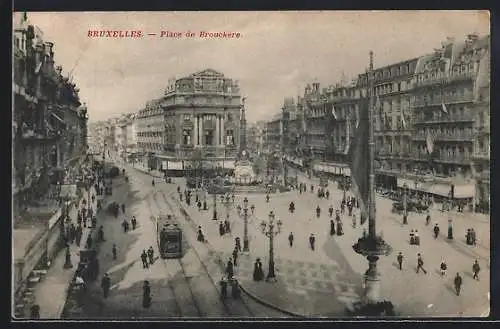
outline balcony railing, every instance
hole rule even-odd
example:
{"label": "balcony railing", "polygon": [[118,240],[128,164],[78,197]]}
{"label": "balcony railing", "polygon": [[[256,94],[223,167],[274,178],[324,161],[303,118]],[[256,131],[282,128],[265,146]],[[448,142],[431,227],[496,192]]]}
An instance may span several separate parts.
{"label": "balcony railing", "polygon": [[445,104],[472,102],[474,99],[474,93],[467,93],[462,95],[445,96],[435,99],[418,99],[414,100],[412,105],[414,109],[415,108],[433,106],[440,106],[444,103]]}
{"label": "balcony railing", "polygon": [[444,85],[449,84],[453,82],[460,81],[466,81],[475,79],[476,74],[473,72],[459,72],[453,73],[449,75],[437,74],[433,76],[429,75],[423,79],[419,81],[419,80],[414,81],[410,86],[410,88],[415,88],[436,85]]}
{"label": "balcony railing", "polygon": [[415,124],[429,124],[437,123],[460,122],[473,122],[475,119],[473,115],[472,114],[454,115],[448,115],[444,114],[444,115],[437,116],[430,118],[426,118],[423,116],[415,116],[413,122]]}
{"label": "balcony railing", "polygon": [[[442,134],[434,135],[434,137],[433,137],[435,141],[470,141],[474,138],[473,134],[464,133],[462,134],[458,134],[448,135]],[[418,141],[423,141],[427,139],[427,135],[424,133],[413,134],[412,139]]]}

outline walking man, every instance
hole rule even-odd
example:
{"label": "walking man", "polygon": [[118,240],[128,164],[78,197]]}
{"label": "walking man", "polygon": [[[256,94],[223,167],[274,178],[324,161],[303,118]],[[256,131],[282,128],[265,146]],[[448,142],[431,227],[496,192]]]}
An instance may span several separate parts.
{"label": "walking man", "polygon": [[288,237],[289,244],[289,248],[290,247],[294,246],[293,245],[294,236],[292,232],[291,231]]}
{"label": "walking man", "polygon": [[400,270],[402,270],[402,266],[403,258],[402,252],[399,252],[397,256],[397,260],[399,267]]}
{"label": "walking man", "polygon": [[148,249],[147,254],[149,260],[149,264],[152,265],[154,262],[154,250],[152,246],[151,245]]}
{"label": "walking man", "polygon": [[107,272],[105,274],[101,281],[101,287],[103,291],[103,295],[105,299],[107,298],[109,294],[109,290],[111,285],[110,278]]}
{"label": "walking man", "polygon": [[312,251],[315,251],[315,238],[313,234],[311,234],[309,238],[310,247]]}
{"label": "walking man", "polygon": [[145,250],[143,250],[141,254],[141,258],[143,266],[143,268],[149,268],[148,259],[148,257]]}
{"label": "walking man", "polygon": [[236,247],[235,248],[232,253],[233,259],[233,264],[236,268],[237,265],[238,251]]}
{"label": "walking man", "polygon": [[424,268],[423,266],[424,264],[423,260],[420,253],[418,253],[417,256],[418,257],[417,262],[417,267],[416,271],[418,274],[421,269],[424,273],[425,274],[427,274],[427,272]]}
{"label": "walking man", "polygon": [[454,282],[454,284],[457,297],[458,296],[460,295],[461,288],[462,282],[462,278],[458,272],[457,273],[455,277]]}
{"label": "walking man", "polygon": [[443,259],[440,265],[440,271],[441,277],[444,277],[446,273],[447,267],[447,265]]}
{"label": "walking man", "polygon": [[478,272],[479,274],[480,268],[480,267],[477,260],[476,259],[472,267],[473,275],[473,279],[477,279],[475,280],[479,281]]}

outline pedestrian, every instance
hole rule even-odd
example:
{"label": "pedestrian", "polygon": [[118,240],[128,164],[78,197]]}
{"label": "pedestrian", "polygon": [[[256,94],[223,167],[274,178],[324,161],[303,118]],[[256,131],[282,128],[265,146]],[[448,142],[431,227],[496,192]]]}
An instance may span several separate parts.
{"label": "pedestrian", "polygon": [[426,226],[428,226],[431,220],[430,212],[428,211],[427,210],[426,222]]}
{"label": "pedestrian", "polygon": [[262,268],[262,264],[260,260],[260,258],[257,258],[254,264],[253,279],[255,281],[260,281],[264,278],[264,274]]}
{"label": "pedestrian", "polygon": [[117,258],[117,249],[116,244],[113,244],[112,248],[112,252],[113,260],[116,260]]}
{"label": "pedestrian", "polygon": [[327,199],[329,199],[330,193],[328,189],[327,189],[325,194]]}
{"label": "pedestrian", "polygon": [[234,267],[238,266],[237,263],[238,255],[238,251],[236,247],[235,248],[232,253],[233,259],[233,263]]}
{"label": "pedestrian", "polygon": [[105,299],[108,297],[111,284],[110,278],[108,273],[105,273],[104,276],[101,281],[101,287],[103,291],[103,295]]}
{"label": "pedestrian", "polygon": [[231,290],[233,299],[239,299],[240,297],[240,293],[239,284],[237,279],[233,277],[231,281]]}
{"label": "pedestrian", "polygon": [[268,193],[266,196],[266,203],[269,203],[270,197]]}
{"label": "pedestrian", "polygon": [[98,235],[97,233],[98,239],[97,237],[98,242],[103,242],[105,241],[104,236],[103,226],[101,225],[98,230]]}
{"label": "pedestrian", "polygon": [[220,281],[221,291],[221,296],[224,300],[227,296],[227,281],[226,281],[224,276],[223,276]]}
{"label": "pedestrian", "polygon": [[352,216],[352,227],[355,228],[356,228],[357,223],[356,219],[356,215],[354,213]]}
{"label": "pedestrian", "polygon": [[233,192],[231,195],[232,202],[234,205],[235,197],[234,193]]}
{"label": "pedestrian", "polygon": [[332,205],[330,205],[329,210],[329,217],[331,218],[333,216],[333,212],[334,210]]}
{"label": "pedestrian", "polygon": [[457,273],[454,280],[454,288],[455,286],[456,295],[459,296],[461,291],[462,282],[462,278],[458,272]]}
{"label": "pedestrian", "polygon": [[291,231],[288,237],[289,247],[292,247],[293,245],[294,236],[292,232]]}
{"label": "pedestrian", "polygon": [[135,216],[133,216],[131,220],[132,230],[135,230],[137,226],[137,220]]}
{"label": "pedestrian", "polygon": [[335,225],[334,221],[332,220],[330,220],[330,236],[334,236],[336,234]]}
{"label": "pedestrian", "polygon": [[397,260],[399,267],[400,270],[402,270],[402,266],[403,258],[402,252],[399,252],[397,256]]}
{"label": "pedestrian", "polygon": [[415,243],[415,234],[413,229],[411,229],[410,232],[409,237],[410,235],[410,245],[414,245]]}
{"label": "pedestrian", "polygon": [[150,282],[147,280],[145,280],[143,284],[143,299],[142,304],[144,308],[149,308],[151,305],[151,293]]}
{"label": "pedestrian", "polygon": [[154,250],[152,246],[150,246],[147,251],[147,255],[149,260],[150,265],[152,265],[154,262]]}
{"label": "pedestrian", "polygon": [[149,268],[148,259],[148,258],[147,254],[145,250],[143,250],[140,257],[141,257],[142,262],[143,266],[143,268]]}
{"label": "pedestrian", "polygon": [[420,239],[418,231],[419,230],[415,230],[414,235],[414,244],[418,246],[420,245]]}
{"label": "pedestrian", "polygon": [[447,239],[449,240],[453,240],[453,232],[452,221],[450,218],[448,221],[448,232]]}
{"label": "pedestrian", "polygon": [[439,235],[440,229],[438,223],[435,223],[435,225],[433,229],[434,235],[434,237],[436,240]]}
{"label": "pedestrian", "polygon": [[232,280],[233,278],[234,272],[233,263],[231,258],[230,257],[227,263],[226,270],[226,272],[228,280]]}
{"label": "pedestrian", "polygon": [[416,271],[418,274],[421,269],[424,273],[425,274],[427,274],[427,271],[423,268],[424,262],[422,258],[420,253],[418,253],[417,256],[417,267]]}
{"label": "pedestrian", "polygon": [[440,271],[441,277],[444,277],[446,273],[447,267],[447,265],[445,261],[443,259],[440,265]]}
{"label": "pedestrian", "polygon": [[311,234],[309,238],[309,242],[311,250],[314,251],[315,251],[315,238],[313,234]]}
{"label": "pedestrian", "polygon": [[225,219],[224,224],[224,231],[230,233],[231,231],[230,227],[230,223],[228,219]]}
{"label": "pedestrian", "polygon": [[197,237],[197,241],[201,242],[205,242],[205,240],[203,232],[201,226],[198,226]]}
{"label": "pedestrian", "polygon": [[241,241],[239,237],[236,237],[235,240],[235,247],[240,253],[242,249],[241,246]]}
{"label": "pedestrian", "polygon": [[319,204],[316,209],[316,217],[319,218],[321,213],[321,207],[320,209]]}
{"label": "pedestrian", "polygon": [[93,240],[92,239],[91,235],[89,234],[86,241],[86,249],[90,249],[92,245]]}
{"label": "pedestrian", "polygon": [[97,218],[98,217],[94,216],[91,218],[91,222],[92,228],[95,228],[97,225]]}
{"label": "pedestrian", "polygon": [[474,229],[475,228],[471,228],[471,235],[472,245],[476,245],[476,233]]}
{"label": "pedestrian", "polygon": [[125,218],[122,223],[122,225],[124,233],[127,233],[129,228],[129,225],[127,220]]}
{"label": "pedestrian", "polygon": [[337,231],[336,229],[337,236],[342,236],[343,234],[343,224],[342,220],[339,220],[337,223]]}
{"label": "pedestrian", "polygon": [[75,241],[77,246],[80,246],[81,240],[83,233],[83,231],[81,225],[78,225],[77,230],[76,228],[76,232]]}
{"label": "pedestrian", "polygon": [[224,225],[222,221],[220,221],[219,224],[219,233],[221,237],[225,234],[225,229]]}
{"label": "pedestrian", "polygon": [[478,259],[477,261],[476,259],[472,267],[473,277],[473,279],[477,279],[475,280],[479,281],[479,277],[478,276],[480,269],[480,267],[478,263]]}

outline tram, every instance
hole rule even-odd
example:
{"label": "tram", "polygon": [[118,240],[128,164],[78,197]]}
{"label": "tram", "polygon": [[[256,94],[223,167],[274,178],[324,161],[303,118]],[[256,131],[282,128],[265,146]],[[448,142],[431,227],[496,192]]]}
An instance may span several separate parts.
{"label": "tram", "polygon": [[157,241],[160,253],[160,255],[163,259],[170,258],[182,258],[182,229],[178,227],[176,220],[170,215],[159,215],[156,221],[157,237]]}

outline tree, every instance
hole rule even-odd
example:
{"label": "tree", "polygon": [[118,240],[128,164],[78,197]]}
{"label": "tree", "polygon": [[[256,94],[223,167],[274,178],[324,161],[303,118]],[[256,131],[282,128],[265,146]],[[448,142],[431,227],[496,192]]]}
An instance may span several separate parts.
{"label": "tree", "polygon": [[266,168],[266,162],[262,156],[260,154],[253,159],[253,169],[256,175],[258,176],[265,172]]}

